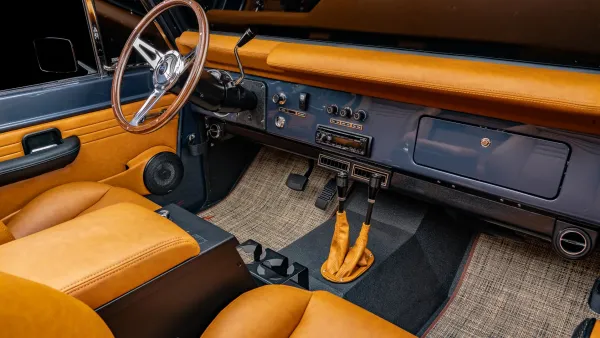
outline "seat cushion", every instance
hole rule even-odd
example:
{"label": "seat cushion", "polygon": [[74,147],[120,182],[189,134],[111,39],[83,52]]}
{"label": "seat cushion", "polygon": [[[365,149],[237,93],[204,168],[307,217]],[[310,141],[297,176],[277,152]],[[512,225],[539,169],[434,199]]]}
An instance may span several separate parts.
{"label": "seat cushion", "polygon": [[16,239],[26,236],[72,219],[76,217],[107,206],[122,202],[129,202],[154,211],[160,207],[144,197],[129,190],[94,182],[75,182],[56,187],[43,193],[31,201],[13,217],[9,219],[6,225],[9,230]]}
{"label": "seat cushion", "polygon": [[99,316],[90,308],[80,301],[63,293],[44,285],[0,272],[0,321],[1,325],[0,338],[25,337],[41,337],[52,338],[56,337],[69,338],[85,337],[90,338],[112,338],[113,336],[109,329]]}
{"label": "seat cushion", "polygon": [[347,301],[330,293],[322,291],[311,292],[287,286],[272,285],[261,287],[250,291],[240,296],[226,307],[213,321],[201,338],[246,337],[280,338],[297,337],[378,337],[411,338],[416,337],[379,317]]}

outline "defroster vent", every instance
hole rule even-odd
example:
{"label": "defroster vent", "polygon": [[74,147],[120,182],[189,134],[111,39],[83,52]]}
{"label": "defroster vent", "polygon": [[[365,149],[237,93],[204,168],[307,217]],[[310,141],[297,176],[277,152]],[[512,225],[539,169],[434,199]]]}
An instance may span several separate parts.
{"label": "defroster vent", "polygon": [[318,165],[323,167],[337,171],[341,171],[348,172],[349,174],[350,168],[350,162],[339,159],[328,155],[320,154],[318,160]]}

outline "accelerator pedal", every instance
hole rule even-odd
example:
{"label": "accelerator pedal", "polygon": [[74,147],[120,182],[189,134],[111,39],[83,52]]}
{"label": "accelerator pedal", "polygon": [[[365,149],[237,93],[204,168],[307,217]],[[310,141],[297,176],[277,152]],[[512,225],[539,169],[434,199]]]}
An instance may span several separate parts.
{"label": "accelerator pedal", "polygon": [[320,209],[325,210],[330,202],[331,202],[336,194],[336,179],[332,177],[326,184],[323,188],[315,203],[315,206]]}

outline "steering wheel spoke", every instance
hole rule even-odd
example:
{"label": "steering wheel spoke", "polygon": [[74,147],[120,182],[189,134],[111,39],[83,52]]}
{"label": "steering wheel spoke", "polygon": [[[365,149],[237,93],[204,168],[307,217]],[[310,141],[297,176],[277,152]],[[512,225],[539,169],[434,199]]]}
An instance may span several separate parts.
{"label": "steering wheel spoke", "polygon": [[183,71],[187,70],[193,63],[194,59],[196,55],[196,51],[195,49],[191,51],[187,54],[188,55],[183,56],[182,60],[184,64]]}
{"label": "steering wheel spoke", "polygon": [[130,124],[134,126],[138,126],[144,122],[145,118],[148,113],[156,104],[165,93],[167,91],[163,89],[157,89],[155,88],[139,110],[134,116],[130,123]]}
{"label": "steering wheel spoke", "polygon": [[159,51],[148,43],[138,37],[134,40],[133,45],[135,49],[149,64],[152,69],[156,69],[160,60],[164,57],[164,54]]}
{"label": "steering wheel spoke", "polygon": [[[139,134],[146,134],[155,131],[164,126],[175,117],[193,93],[194,89],[201,77],[207,56],[209,39],[209,28],[206,14],[198,2],[189,0],[163,0],[151,9],[138,23],[127,40],[120,55],[113,77],[111,91],[111,104],[116,119],[120,126],[128,132]],[[198,24],[198,42],[192,52],[182,56],[178,50],[159,51],[147,42],[140,38],[144,30],[151,25],[158,16],[169,9],[178,6],[188,7],[193,11]],[[152,68],[151,80],[153,89],[150,95],[135,114],[130,121],[126,118],[121,105],[121,87],[125,73],[127,62],[134,48]],[[150,110],[156,107],[160,99],[179,81],[185,70],[189,70],[187,80],[167,107],[161,106],[163,112],[150,119]]]}

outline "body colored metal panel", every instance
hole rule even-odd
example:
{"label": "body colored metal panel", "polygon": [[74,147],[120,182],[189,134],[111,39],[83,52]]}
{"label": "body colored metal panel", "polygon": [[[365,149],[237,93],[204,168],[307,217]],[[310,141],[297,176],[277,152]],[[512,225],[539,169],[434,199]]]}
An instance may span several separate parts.
{"label": "body colored metal panel", "polygon": [[[321,88],[251,76],[247,77],[266,83],[268,100],[265,125],[267,133],[321,148],[327,151],[394,168],[398,171],[407,172],[493,195],[508,200],[594,224],[600,226],[600,138],[587,135],[552,129],[435,108],[404,103]],[[558,196],[552,199],[537,196],[517,190],[418,164],[413,159],[419,122],[422,117],[431,117],[483,127],[508,133],[563,143],[570,148],[571,152]],[[373,142],[370,157],[365,157],[340,152],[335,149],[319,145],[315,141],[316,128],[319,124],[346,131],[372,136]],[[329,115],[325,108],[334,103],[340,108],[348,106],[354,110],[363,109],[368,112],[368,118],[363,122]],[[495,162],[510,164],[514,159],[509,152],[495,155]],[[307,111],[299,111],[299,97],[301,93],[309,93]],[[285,93],[287,99],[283,105],[276,104],[269,98],[278,93]],[[362,131],[331,122],[332,118],[338,121],[352,122],[361,126]],[[286,120],[282,128],[277,127],[276,122],[280,116]],[[557,160],[558,172],[565,168],[561,160]],[[292,112],[281,112],[280,107],[286,108]],[[292,111],[298,111],[303,114],[296,114]],[[495,170],[504,170],[499,167]]]}
{"label": "body colored metal panel", "polygon": [[566,144],[482,127],[427,117],[420,120],[414,152],[414,161],[418,164],[505,187],[549,199],[557,197],[570,150]]}
{"label": "body colored metal panel", "polygon": [[[0,93],[0,132],[8,131],[55,120],[110,107],[111,95],[112,77],[100,77],[96,74],[79,78],[75,78],[65,81],[24,88]],[[137,101],[147,98],[152,87],[151,82],[151,73],[148,68],[130,71],[124,77],[121,96],[122,103]]]}

